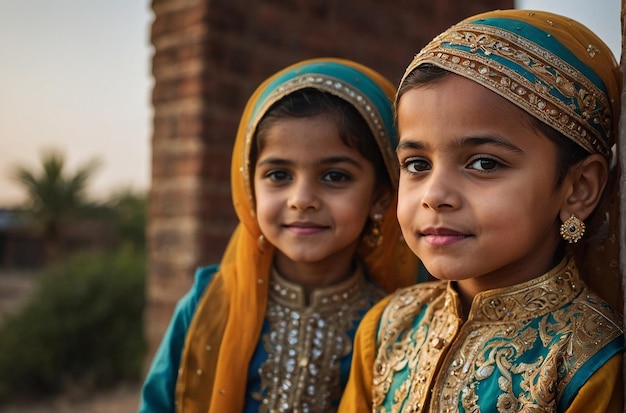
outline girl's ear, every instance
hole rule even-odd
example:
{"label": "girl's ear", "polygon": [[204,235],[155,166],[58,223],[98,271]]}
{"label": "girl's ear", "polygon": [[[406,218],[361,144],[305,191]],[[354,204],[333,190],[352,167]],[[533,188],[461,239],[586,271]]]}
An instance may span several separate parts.
{"label": "girl's ear", "polygon": [[380,214],[384,215],[387,209],[391,203],[394,195],[393,191],[391,188],[384,186],[379,186],[376,191],[373,198],[370,211],[370,219],[376,214]]}
{"label": "girl's ear", "polygon": [[584,221],[593,211],[599,202],[608,179],[608,165],[606,159],[598,154],[593,154],[583,160],[571,170],[565,181],[565,185],[567,185],[565,202],[560,211],[560,219],[564,221],[574,215]]}

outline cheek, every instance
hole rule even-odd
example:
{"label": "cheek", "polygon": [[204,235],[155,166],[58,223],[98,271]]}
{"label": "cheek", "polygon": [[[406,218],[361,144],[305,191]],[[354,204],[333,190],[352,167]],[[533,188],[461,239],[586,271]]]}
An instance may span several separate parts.
{"label": "cheek", "polygon": [[269,221],[278,213],[278,202],[276,202],[276,198],[271,196],[261,189],[256,192],[256,214],[260,225]]}
{"label": "cheek", "polygon": [[406,186],[401,183],[398,191],[397,214],[398,219],[401,225],[409,222],[418,211],[415,204],[420,202],[417,200],[419,199],[417,191],[413,191],[409,190]]}

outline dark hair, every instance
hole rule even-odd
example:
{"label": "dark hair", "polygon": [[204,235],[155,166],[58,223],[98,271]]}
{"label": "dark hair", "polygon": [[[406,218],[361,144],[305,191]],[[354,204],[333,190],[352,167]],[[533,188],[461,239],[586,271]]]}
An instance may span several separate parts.
{"label": "dark hair", "polygon": [[[587,151],[576,143],[555,129],[529,114],[526,118],[530,121],[530,126],[544,135],[554,143],[557,149],[556,170],[556,179],[555,186],[557,187],[561,185],[571,168],[589,155]],[[435,83],[440,81],[453,73],[437,66],[430,64],[424,64],[419,66],[408,75],[405,78],[399,88],[396,99],[396,106],[404,93],[413,88]],[[396,117],[397,115],[397,106],[396,108]]]}
{"label": "dark hair", "polygon": [[356,149],[362,156],[373,164],[375,171],[377,185],[391,187],[391,181],[379,147],[367,122],[354,106],[345,100],[334,95],[314,88],[305,88],[294,92],[282,98],[271,106],[257,126],[254,137],[255,143],[251,148],[250,159],[250,165],[254,167],[256,159],[264,144],[264,137],[270,127],[279,120],[289,118],[302,118],[320,115],[330,115],[334,120],[341,140],[348,147]]}

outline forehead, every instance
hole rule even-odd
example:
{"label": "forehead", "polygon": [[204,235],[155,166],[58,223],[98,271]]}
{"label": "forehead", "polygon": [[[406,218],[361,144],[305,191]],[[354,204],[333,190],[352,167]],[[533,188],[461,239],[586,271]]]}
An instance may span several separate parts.
{"label": "forehead", "polygon": [[264,132],[261,139],[259,158],[266,156],[271,152],[271,156],[294,157],[310,158],[322,154],[331,155],[340,151],[358,152],[344,143],[340,136],[336,119],[332,116],[327,114],[321,114],[310,117],[294,118],[282,118],[272,122]]}
{"label": "forehead", "polygon": [[398,128],[401,143],[407,140],[440,143],[444,140],[457,140],[469,137],[496,137],[509,139],[522,146],[540,139],[550,141],[537,128],[533,117],[504,98],[481,85],[458,75],[450,75],[434,82],[420,85],[408,90],[400,97],[397,108]]}
{"label": "forehead", "polygon": [[398,101],[397,111],[398,125],[400,129],[408,124],[415,124],[418,119],[426,119],[444,124],[451,123],[476,124],[481,123],[487,126],[495,126],[505,119],[507,123],[519,123],[529,127],[533,121],[532,116],[497,94],[481,85],[458,75],[452,74],[445,77],[429,83],[417,85],[405,92]]}

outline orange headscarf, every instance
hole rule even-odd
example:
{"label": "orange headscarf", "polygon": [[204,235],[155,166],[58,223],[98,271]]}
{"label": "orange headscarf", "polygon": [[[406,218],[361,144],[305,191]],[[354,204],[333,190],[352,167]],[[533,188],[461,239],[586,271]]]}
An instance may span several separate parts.
{"label": "orange headscarf", "polygon": [[[240,222],[233,234],[221,261],[219,271],[211,282],[199,304],[187,335],[176,391],[177,408],[179,412],[230,412],[241,411],[244,405],[248,366],[259,339],[266,308],[270,268],[274,254],[272,245],[260,247],[258,241],[261,233],[256,219],[250,173],[249,153],[256,126],[268,108],[282,97],[294,91],[305,88],[316,88],[336,95],[354,105],[369,125],[381,151],[393,184],[397,185],[398,169],[395,154],[396,135],[393,126],[391,100],[395,91],[394,86],[376,72],[362,65],[342,59],[328,58],[303,61],[282,70],[263,82],[250,98],[241,118],[233,153],[231,172],[232,194],[235,208]],[[417,281],[417,259],[404,243],[396,217],[396,198],[385,212],[381,230],[383,238],[382,245],[373,248],[361,241],[358,251],[367,265],[368,272],[375,283],[389,292]]]}
{"label": "orange headscarf", "polygon": [[418,66],[427,63],[435,65],[480,84],[505,98],[531,115],[554,128],[589,152],[602,154],[612,167],[603,200],[594,213],[589,226],[597,231],[575,253],[587,284],[620,312],[623,305],[621,278],[619,268],[619,208],[618,185],[620,173],[617,166],[618,132],[622,79],[620,69],[611,51],[605,43],[585,26],[567,17],[543,11],[517,10],[498,10],[472,16],[451,27],[434,39],[417,54],[407,68],[402,81]]}

